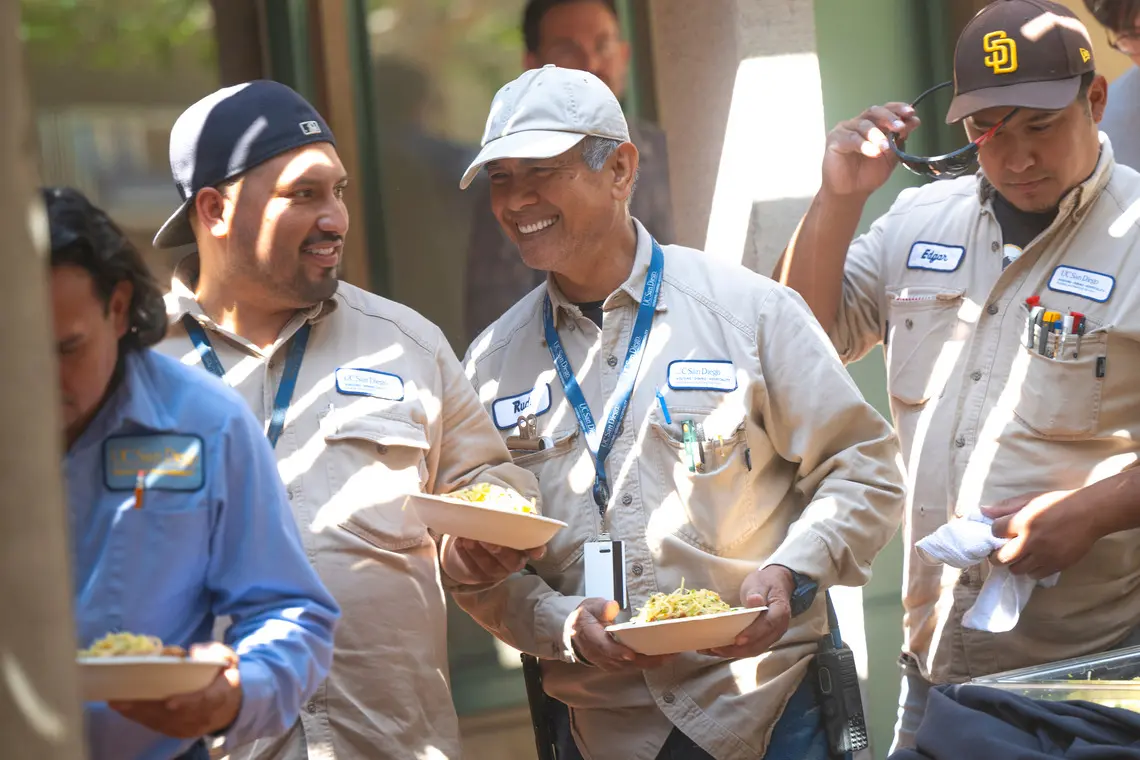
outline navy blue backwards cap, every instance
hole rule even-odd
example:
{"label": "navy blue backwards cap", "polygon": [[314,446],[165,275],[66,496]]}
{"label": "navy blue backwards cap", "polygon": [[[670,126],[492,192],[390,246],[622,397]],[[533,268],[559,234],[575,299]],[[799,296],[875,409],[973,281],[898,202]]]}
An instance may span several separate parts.
{"label": "navy blue backwards cap", "polygon": [[170,161],[173,178],[183,202],[157,233],[153,241],[156,248],[172,248],[195,242],[188,213],[198,190],[227,182],[272,158],[297,147],[320,142],[335,143],[332,132],[315,108],[288,86],[274,81],[258,80],[218,90],[190,106],[178,119],[171,130]]}

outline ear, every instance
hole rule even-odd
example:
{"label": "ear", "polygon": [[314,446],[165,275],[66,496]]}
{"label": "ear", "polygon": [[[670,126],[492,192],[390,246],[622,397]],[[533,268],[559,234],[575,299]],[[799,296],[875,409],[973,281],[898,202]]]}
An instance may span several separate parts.
{"label": "ear", "polygon": [[133,297],[133,283],[124,280],[117,283],[110,296],[107,309],[108,315],[113,325],[116,334],[119,339],[125,336],[130,328],[130,308]]}
{"label": "ear", "polygon": [[[223,238],[228,234],[232,216],[228,207],[232,204],[228,197],[216,188],[206,187],[199,191],[195,198],[193,207],[197,221],[197,231],[210,235],[216,238]],[[235,188],[229,192],[236,192]]]}
{"label": "ear", "polygon": [[619,146],[610,159],[613,176],[613,195],[617,200],[626,201],[632,194],[639,164],[639,154],[636,147],[630,141]]}
{"label": "ear", "polygon": [[1103,117],[1107,103],[1108,95],[1108,86],[1105,77],[1098,74],[1090,87],[1088,94],[1089,103],[1091,114],[1095,122],[1099,124]]}
{"label": "ear", "polygon": [[528,70],[540,68],[542,65],[537,54],[527,51],[524,55],[523,63],[524,65],[524,70]]}

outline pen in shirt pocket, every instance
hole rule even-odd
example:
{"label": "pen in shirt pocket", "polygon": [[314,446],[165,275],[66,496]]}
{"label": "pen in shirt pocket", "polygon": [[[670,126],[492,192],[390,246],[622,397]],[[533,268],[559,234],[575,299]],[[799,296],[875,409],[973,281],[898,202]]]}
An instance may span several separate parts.
{"label": "pen in shirt pocket", "polygon": [[671,416],[665,399],[659,387],[656,387],[656,396],[663,414],[664,421],[668,425],[672,424]]}
{"label": "pen in shirt pocket", "polygon": [[140,470],[137,473],[134,495],[134,509],[141,509],[143,506],[145,486],[145,475],[144,471]]}

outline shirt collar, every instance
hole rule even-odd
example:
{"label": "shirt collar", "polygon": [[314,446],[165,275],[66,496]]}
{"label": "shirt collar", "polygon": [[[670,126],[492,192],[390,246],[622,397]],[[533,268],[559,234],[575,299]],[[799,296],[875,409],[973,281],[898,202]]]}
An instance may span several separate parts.
{"label": "shirt collar", "polygon": [[[1057,220],[1062,219],[1074,214],[1082,216],[1092,204],[1096,201],[1107,186],[1112,176],[1115,164],[1111,143],[1108,137],[1102,132],[1100,136],[1101,149],[1095,171],[1083,182],[1065,194],[1059,202]],[[979,201],[984,205],[989,205],[997,191],[980,170],[977,175],[977,186]]]}
{"label": "shirt collar", "polygon": [[188,315],[209,329],[219,333],[256,354],[268,356],[287,340],[306,322],[316,323],[333,313],[338,308],[335,296],[313,306],[298,310],[297,315],[287,323],[277,341],[265,351],[239,336],[221,327],[206,314],[196,299],[195,292],[199,274],[200,262],[198,252],[187,255],[178,262],[173,272],[170,293],[165,297],[168,324],[173,325]]}
{"label": "shirt collar", "polygon": [[72,448],[77,450],[133,428],[156,432],[167,432],[175,429],[175,421],[162,400],[165,394],[162,389],[156,387],[149,362],[151,356],[150,349],[129,350],[122,360],[121,374],[117,386]]}
{"label": "shirt collar", "polygon": [[[647,277],[652,255],[652,236],[638,220],[633,219],[637,239],[634,262],[629,276],[623,284],[605,299],[603,310],[608,311],[623,305],[639,306]],[[581,313],[577,306],[567,299],[559,288],[552,273],[547,277],[547,290],[553,306],[555,326],[557,329],[562,311],[580,318]],[[663,288],[659,293],[655,311],[659,313],[667,311],[665,292]]]}

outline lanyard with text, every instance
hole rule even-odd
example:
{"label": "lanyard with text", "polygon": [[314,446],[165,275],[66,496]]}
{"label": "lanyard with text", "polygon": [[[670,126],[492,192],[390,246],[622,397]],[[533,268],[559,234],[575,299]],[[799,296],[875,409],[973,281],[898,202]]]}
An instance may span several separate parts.
{"label": "lanyard with text", "polygon": [[[287,413],[295,388],[310,331],[310,323],[306,322],[295,334],[292,340],[279,386],[275,398],[274,407],[267,434],[271,447],[275,448],[284,427]],[[184,326],[205,368],[223,381],[226,373],[203,327],[190,315],[186,314],[183,319]]]}
{"label": "lanyard with text", "polygon": [[652,256],[624,363],[615,388],[613,402],[599,440],[595,421],[572,369],[553,321],[553,307],[548,294],[544,302],[544,325],[547,344],[566,396],[573,409],[595,464],[596,475],[592,496],[604,517],[610,494],[604,466],[628,407],[651,328],[663,277],[664,259],[663,253],[656,241],[652,241]]}

